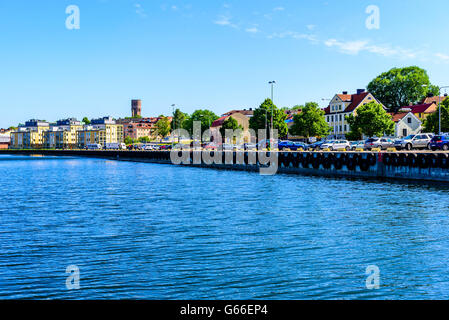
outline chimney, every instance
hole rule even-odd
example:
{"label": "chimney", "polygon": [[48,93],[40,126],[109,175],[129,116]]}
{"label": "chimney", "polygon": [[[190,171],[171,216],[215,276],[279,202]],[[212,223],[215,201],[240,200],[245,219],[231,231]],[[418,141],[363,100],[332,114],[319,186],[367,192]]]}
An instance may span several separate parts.
{"label": "chimney", "polygon": [[348,93],[348,91],[343,91],[342,93],[343,95],[347,95]]}
{"label": "chimney", "polygon": [[357,89],[357,95],[361,94],[365,92],[365,89]]}
{"label": "chimney", "polygon": [[435,97],[434,96],[434,94],[430,92],[427,94],[428,99],[429,98]]}

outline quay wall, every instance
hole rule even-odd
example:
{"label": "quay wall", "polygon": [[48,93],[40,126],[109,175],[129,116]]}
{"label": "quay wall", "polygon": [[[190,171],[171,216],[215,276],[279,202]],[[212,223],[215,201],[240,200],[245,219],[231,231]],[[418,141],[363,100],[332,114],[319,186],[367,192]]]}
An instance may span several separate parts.
{"label": "quay wall", "polygon": [[[229,170],[257,171],[268,166],[260,164],[258,156],[262,153],[276,157],[278,173],[339,177],[358,178],[386,179],[437,182],[449,183],[449,153],[445,152],[282,152],[242,152],[238,154],[234,152],[221,152],[219,162],[209,164],[200,158],[201,151],[195,152],[191,151],[185,162],[180,165]],[[62,150],[0,150],[0,154],[25,155],[68,156],[101,158],[125,161],[134,161],[167,164],[172,164],[169,151],[114,151]]]}

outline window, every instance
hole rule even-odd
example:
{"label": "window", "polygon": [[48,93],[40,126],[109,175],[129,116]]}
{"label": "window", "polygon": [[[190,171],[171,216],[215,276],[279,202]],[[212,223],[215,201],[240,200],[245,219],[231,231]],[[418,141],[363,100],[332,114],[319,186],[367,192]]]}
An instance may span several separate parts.
{"label": "window", "polygon": [[340,113],[339,120],[342,121],[342,115]]}
{"label": "window", "polygon": [[347,125],[344,125],[344,131],[347,132]]}
{"label": "window", "polygon": [[402,134],[403,136],[407,136],[407,129],[403,129],[403,133]]}
{"label": "window", "polygon": [[412,123],[412,118],[410,117],[407,118],[407,123],[410,124]]}
{"label": "window", "polygon": [[342,130],[342,126],[340,124],[340,133]]}

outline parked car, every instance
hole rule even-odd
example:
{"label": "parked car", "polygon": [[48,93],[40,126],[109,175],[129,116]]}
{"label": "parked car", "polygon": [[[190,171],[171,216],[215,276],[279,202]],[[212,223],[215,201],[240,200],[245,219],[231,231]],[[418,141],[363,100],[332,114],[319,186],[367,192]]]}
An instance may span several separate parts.
{"label": "parked car", "polygon": [[234,146],[231,144],[226,143],[222,144],[222,150],[226,151],[230,151],[234,150]]}
{"label": "parked car", "polygon": [[172,150],[172,145],[163,145],[158,149],[161,150],[166,151],[168,150]]}
{"label": "parked car", "polygon": [[304,151],[308,149],[308,146],[303,143],[299,142],[285,141],[281,141],[278,145],[278,149],[281,151],[286,149],[290,149],[292,151]]}
{"label": "parked car", "polygon": [[433,134],[418,134],[416,135],[410,135],[402,139],[399,139],[395,141],[394,147],[399,150],[404,149],[408,150],[417,149],[430,149],[430,145],[431,141],[434,136]]}
{"label": "parked car", "polygon": [[329,141],[324,140],[320,140],[322,141],[319,141],[309,145],[308,148],[310,150],[320,150],[322,145],[327,142]]}
{"label": "parked car", "polygon": [[203,149],[208,150],[216,150],[218,149],[218,145],[216,143],[212,142],[209,143],[205,145],[204,145]]}
{"label": "parked car", "polygon": [[393,140],[389,138],[370,138],[368,139],[367,139],[364,146],[365,150],[370,150],[374,148],[378,148],[382,150],[386,150],[386,149],[394,147],[395,143],[394,140]]}
{"label": "parked car", "polygon": [[449,149],[449,135],[439,135],[434,137],[433,137],[430,143],[430,147],[433,151],[440,150],[448,151]]}
{"label": "parked car", "polygon": [[[257,145],[257,148],[260,150],[264,149],[268,149],[270,147],[270,143],[271,143],[269,139],[268,139],[260,141]],[[278,146],[282,141],[278,140],[277,141]]]}
{"label": "parked car", "polygon": [[322,144],[321,147],[322,151],[324,149],[328,149],[332,151],[335,150],[341,149],[345,149],[347,151],[351,150],[351,146],[348,140],[334,140]]}
{"label": "parked car", "polygon": [[356,151],[358,149],[365,149],[365,141],[363,140],[359,140],[361,141],[357,141],[351,142],[351,149],[352,151]]}
{"label": "parked car", "polygon": [[257,150],[257,144],[253,143],[246,143],[243,145],[245,150]]}
{"label": "parked car", "polygon": [[102,149],[102,145],[100,144],[87,144],[85,148],[87,150],[100,150]]}
{"label": "parked car", "polygon": [[126,150],[126,144],[124,143],[106,143],[104,147],[105,150]]}

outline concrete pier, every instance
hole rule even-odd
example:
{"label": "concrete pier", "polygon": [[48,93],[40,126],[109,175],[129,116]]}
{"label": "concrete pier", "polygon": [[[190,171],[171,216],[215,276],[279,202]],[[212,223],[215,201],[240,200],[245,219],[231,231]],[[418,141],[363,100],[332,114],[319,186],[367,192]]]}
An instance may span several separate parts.
{"label": "concrete pier", "polygon": [[[277,152],[273,153],[277,160],[277,172],[282,173],[337,177],[384,179],[418,181],[438,182],[449,183],[449,152],[416,152]],[[171,164],[170,151],[110,151],[66,150],[0,150],[0,154],[21,155],[69,156],[103,158],[114,160],[148,162],[152,163]],[[195,153],[191,151],[186,163],[181,164],[185,166],[191,166],[230,170],[257,171],[264,166],[260,164],[258,160],[254,161],[255,156],[263,152],[244,151],[239,154],[235,152],[222,152],[219,163],[206,164],[202,159],[194,165]],[[264,155],[272,155],[269,151]]]}

